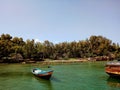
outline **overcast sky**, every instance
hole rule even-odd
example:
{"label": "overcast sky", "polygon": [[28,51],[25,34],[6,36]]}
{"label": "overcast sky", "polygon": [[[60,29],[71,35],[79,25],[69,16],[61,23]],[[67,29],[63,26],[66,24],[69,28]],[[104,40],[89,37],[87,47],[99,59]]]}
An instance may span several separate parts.
{"label": "overcast sky", "polygon": [[14,36],[21,37],[25,40],[28,39],[33,39],[41,41],[48,40],[54,43],[62,42],[66,41],[70,42],[73,41],[84,40],[88,38],[92,35],[101,35],[111,40],[116,43],[120,43],[120,0],[0,0],[0,34],[9,34],[14,37]]}

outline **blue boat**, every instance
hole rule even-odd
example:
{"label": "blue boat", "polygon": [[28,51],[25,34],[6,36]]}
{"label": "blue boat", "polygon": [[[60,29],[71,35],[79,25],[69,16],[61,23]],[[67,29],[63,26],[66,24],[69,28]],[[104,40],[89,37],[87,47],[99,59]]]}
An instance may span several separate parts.
{"label": "blue boat", "polygon": [[39,69],[40,68],[36,68],[32,69],[32,72],[34,75],[44,79],[48,79],[48,81],[51,77],[53,73],[53,70],[47,70],[47,71]]}

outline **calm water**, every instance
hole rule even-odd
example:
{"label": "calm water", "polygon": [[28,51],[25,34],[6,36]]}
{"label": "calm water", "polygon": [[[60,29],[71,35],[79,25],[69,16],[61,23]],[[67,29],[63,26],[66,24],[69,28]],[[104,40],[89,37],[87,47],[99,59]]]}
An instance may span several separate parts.
{"label": "calm water", "polygon": [[114,79],[115,78],[110,78],[104,71],[104,67],[106,62],[83,62],[85,63],[73,64],[64,64],[50,65],[53,67],[51,67],[54,71],[53,75],[51,79],[52,80],[45,80],[38,78],[33,75],[32,76],[31,70],[32,68],[37,67],[44,69],[48,69],[47,66],[48,65],[34,64],[0,64],[0,90],[120,90],[120,80]]}

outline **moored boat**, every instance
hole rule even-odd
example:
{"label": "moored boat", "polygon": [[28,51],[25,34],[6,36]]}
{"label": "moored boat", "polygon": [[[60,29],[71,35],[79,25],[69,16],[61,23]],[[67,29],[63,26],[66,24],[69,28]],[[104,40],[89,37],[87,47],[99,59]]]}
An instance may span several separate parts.
{"label": "moored boat", "polygon": [[120,61],[116,61],[118,62],[108,62],[105,67],[105,69],[106,73],[113,77],[120,77]]}
{"label": "moored boat", "polygon": [[33,70],[32,68],[32,72],[34,75],[44,79],[48,79],[48,81],[51,77],[53,73],[53,70],[49,70],[45,71],[38,68],[34,68]]}

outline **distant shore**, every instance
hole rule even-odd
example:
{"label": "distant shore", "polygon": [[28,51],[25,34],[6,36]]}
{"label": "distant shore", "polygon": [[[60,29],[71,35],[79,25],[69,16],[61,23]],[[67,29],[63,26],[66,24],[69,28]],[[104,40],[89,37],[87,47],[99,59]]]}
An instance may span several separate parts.
{"label": "distant shore", "polygon": [[32,60],[25,62],[20,62],[24,64],[31,63],[35,63],[48,64],[55,64],[68,63],[75,63],[86,62],[90,60],[84,59],[76,59],[62,60],[56,60],[46,59],[42,61],[36,61]]}
{"label": "distant shore", "polygon": [[28,60],[29,61],[25,63],[44,63],[48,64],[52,63],[50,64],[55,63],[77,63],[81,62],[94,61],[111,61],[115,59],[115,58],[110,57],[106,56],[99,56],[95,57],[83,58],[70,58],[66,60],[66,59],[53,60],[51,59],[45,59],[42,61]]}
{"label": "distant shore", "polygon": [[[71,58],[67,60],[62,59],[58,60],[47,59],[39,60],[29,59],[15,60],[1,60],[0,64],[1,63],[20,63],[24,64],[35,63],[50,64],[59,63],[59,64],[64,63],[77,63],[91,61],[112,61],[110,59],[106,59],[102,58],[103,59],[99,58],[101,59],[94,57],[96,58]],[[112,58],[112,60],[113,60],[113,59]],[[5,61],[7,62],[4,62]]]}
{"label": "distant shore", "polygon": [[48,63],[74,63],[81,62],[85,62],[89,60],[85,59],[79,59],[81,60],[77,59],[75,60],[46,60],[41,62]]}

